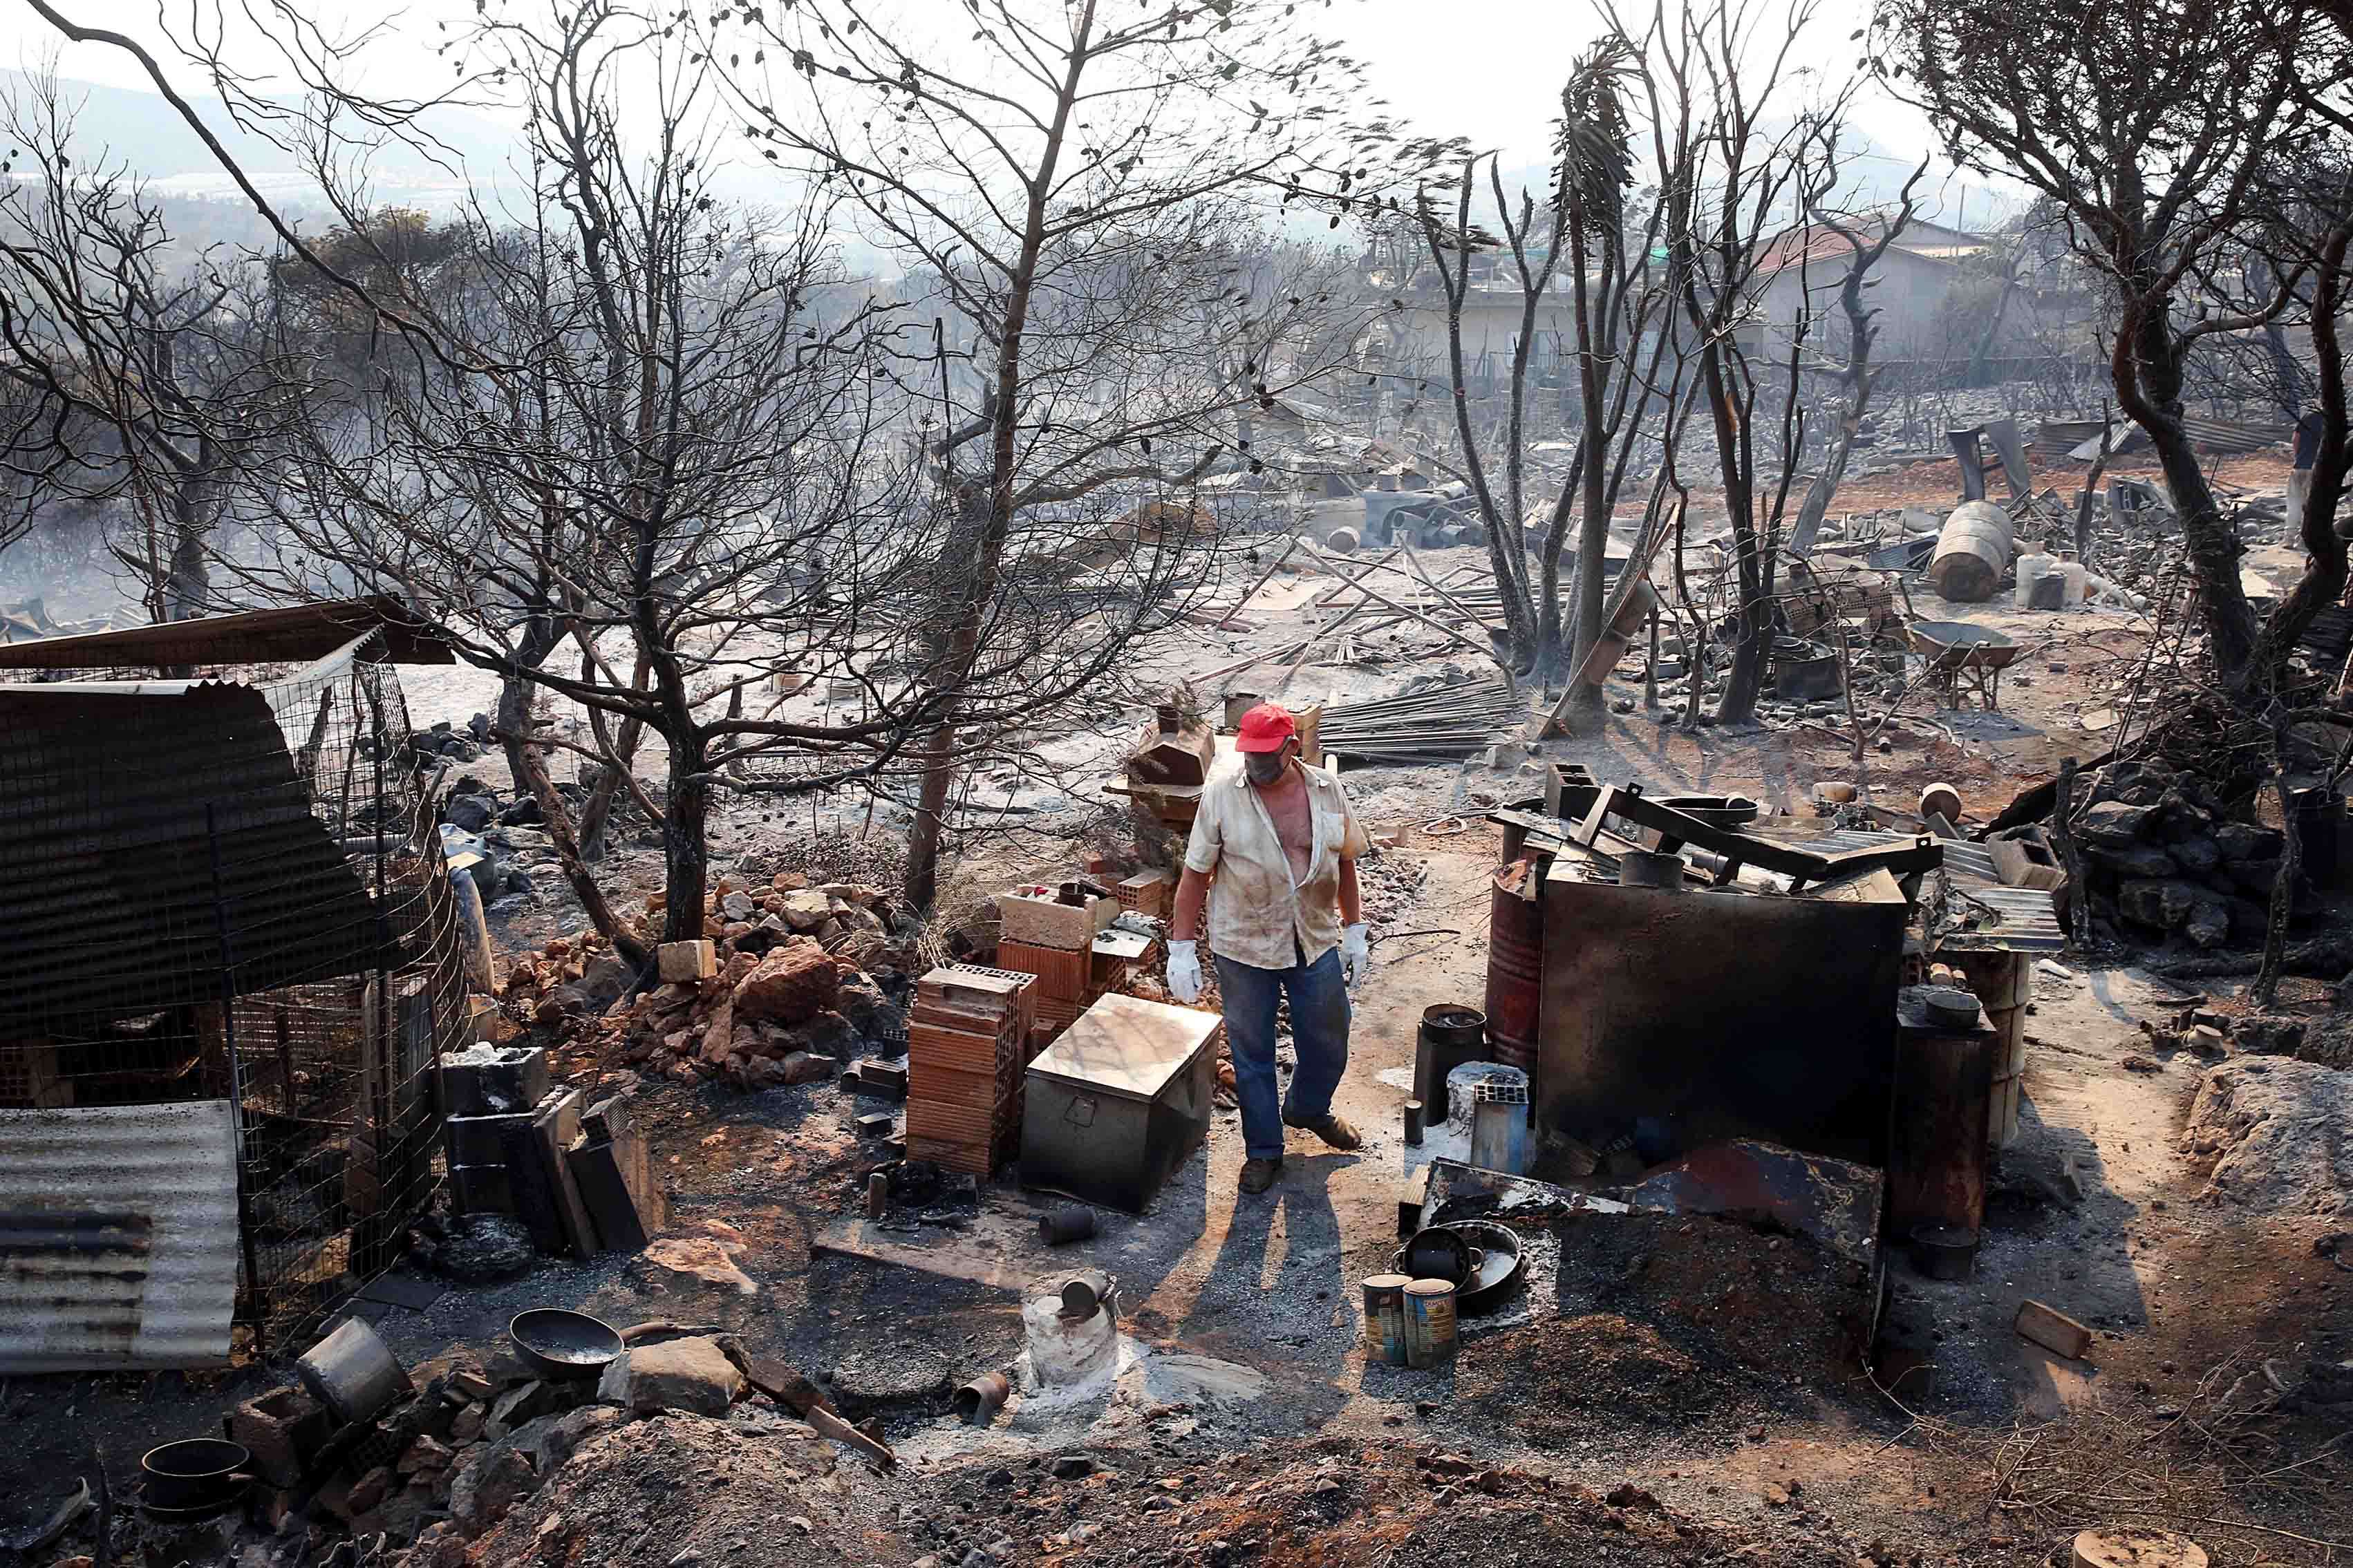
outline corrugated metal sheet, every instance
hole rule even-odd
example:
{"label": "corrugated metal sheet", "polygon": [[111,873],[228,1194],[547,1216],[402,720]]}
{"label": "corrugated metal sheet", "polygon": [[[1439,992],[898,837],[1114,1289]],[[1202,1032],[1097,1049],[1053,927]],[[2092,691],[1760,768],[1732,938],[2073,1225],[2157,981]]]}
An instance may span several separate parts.
{"label": "corrugated metal sheet", "polygon": [[238,1259],[236,1167],[230,1107],[226,1100],[148,1107],[0,1111],[0,1373],[182,1368],[222,1364],[228,1359]]}
{"label": "corrugated metal sheet", "polygon": [[[2022,952],[2059,952],[2064,948],[2064,937],[2057,920],[2052,894],[2046,890],[2002,886],[1989,850],[1978,843],[1940,839],[1945,854],[1944,868],[1953,875],[1960,894],[1995,910],[2001,917],[2000,926],[1948,935],[1939,940],[1944,946]],[[1806,848],[1841,852],[1909,840],[1912,835],[1885,830],[1849,830],[1809,841]]]}
{"label": "corrugated metal sheet", "polygon": [[[0,686],[0,1039],[34,1039],[219,997],[222,924],[226,922],[239,994],[368,968],[391,939],[352,865],[317,816],[264,689],[206,684],[171,695]],[[216,847],[221,899],[214,896]]]}
{"label": "corrugated metal sheet", "polygon": [[389,597],[377,596],[253,611],[111,631],[0,644],[0,668],[58,669],[219,665],[312,660],[327,656],[364,633],[380,629],[384,635],[382,659],[393,663],[448,665],[457,661],[450,647]]}

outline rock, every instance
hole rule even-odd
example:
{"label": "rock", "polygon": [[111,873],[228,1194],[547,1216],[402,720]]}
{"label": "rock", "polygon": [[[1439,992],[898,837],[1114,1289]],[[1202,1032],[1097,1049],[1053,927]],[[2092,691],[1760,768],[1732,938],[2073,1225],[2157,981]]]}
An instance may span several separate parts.
{"label": "rock", "polygon": [[823,1057],[839,1059],[854,1055],[858,1049],[859,1031],[841,1012],[828,1010],[818,1014],[797,1031],[798,1048]]}
{"label": "rock", "polygon": [[451,1521],[444,1520],[433,1522],[418,1536],[404,1559],[406,1568],[464,1568],[467,1559],[467,1547],[465,1536]]}
{"label": "rock", "polygon": [[723,1417],[744,1386],[744,1375],[712,1338],[698,1337],[634,1347],[608,1366],[596,1390],[600,1400],[644,1414],[669,1408]]}
{"label": "rock", "polygon": [[2208,894],[2197,900],[2182,929],[2199,947],[2211,950],[2225,944],[2230,937],[2232,927],[2232,907],[2229,900]]}
{"label": "rock", "polygon": [[452,1520],[468,1537],[478,1537],[495,1525],[513,1505],[535,1490],[539,1478],[525,1456],[510,1446],[499,1445],[480,1450],[477,1456],[460,1468],[452,1484],[449,1501]]}
{"label": "rock", "polygon": [[396,1468],[400,1476],[408,1476],[447,1469],[454,1460],[454,1455],[450,1447],[429,1436],[419,1434],[401,1456]]}
{"label": "rock", "polygon": [[830,1079],[836,1071],[833,1058],[817,1057],[807,1051],[796,1050],[786,1056],[779,1065],[782,1082],[786,1085],[797,1085]]}
{"label": "rock", "polygon": [[370,1512],[381,1504],[397,1483],[391,1468],[379,1464],[367,1471],[353,1483],[345,1497],[344,1505],[349,1516],[354,1517]]}
{"label": "rock", "polygon": [[813,933],[832,917],[832,900],[826,893],[816,889],[802,889],[785,892],[778,913],[789,929],[798,933]]}
{"label": "rock", "polygon": [[480,795],[463,795],[451,798],[442,809],[442,820],[466,833],[480,833],[495,820],[497,805],[495,799]]}
{"label": "rock", "polygon": [[2258,860],[2274,861],[2284,853],[2284,837],[2278,829],[2255,825],[2227,823],[2215,827],[2211,833],[2222,858],[2226,861]]}
{"label": "rock", "polygon": [[488,1414],[487,1406],[479,1403],[469,1405],[460,1410],[453,1420],[449,1435],[452,1442],[459,1447],[480,1439]]}
{"label": "rock", "polygon": [[2128,848],[2140,840],[2156,826],[2156,807],[2131,805],[2120,800],[2106,800],[2094,805],[2079,815],[2073,828],[2076,834],[2086,844],[2100,847]]}
{"label": "rock", "polygon": [[543,810],[533,795],[525,794],[520,795],[499,815],[499,823],[501,826],[513,827],[545,822]]}
{"label": "rock", "polygon": [[632,1418],[626,1411],[601,1405],[591,1405],[539,1418],[512,1434],[507,1445],[525,1455],[540,1476],[548,1476],[566,1463],[578,1447],[591,1437]]}
{"label": "rock", "polygon": [[2188,923],[2194,910],[2212,896],[2189,884],[2168,879],[2123,881],[2117,892],[2117,907],[2126,919],[2159,932],[2180,930]]}
{"label": "rock", "polygon": [[834,1006],[860,1035],[871,1036],[897,1028],[903,1022],[899,1009],[888,1000],[879,986],[865,972],[853,972],[841,976]]}
{"label": "rock", "polygon": [[1051,1472],[1056,1479],[1081,1479],[1092,1473],[1095,1468],[1094,1461],[1085,1454],[1064,1454],[1052,1460]]}
{"label": "rock", "polygon": [[2176,859],[2167,851],[2153,845],[2135,844],[2122,848],[2103,846],[2091,847],[2086,853],[2094,860],[2112,868],[2122,877],[2146,879],[2170,879],[2178,869]]}
{"label": "rock", "polygon": [[757,1295],[758,1285],[736,1265],[735,1257],[743,1248],[709,1237],[662,1237],[648,1244],[638,1256],[648,1264],[712,1285],[730,1288],[744,1295]]}
{"label": "rock", "polygon": [[778,946],[761,958],[755,967],[737,984],[732,999],[735,1015],[750,1021],[773,1021],[789,1026],[806,1022],[831,1006],[839,988],[839,970],[832,957],[813,941],[800,937]]}
{"label": "rock", "polygon": [[728,921],[749,922],[758,911],[758,907],[749,893],[740,890],[726,893],[719,901],[721,914]]}
{"label": "rock", "polygon": [[2195,875],[2202,876],[2215,869],[2223,858],[2217,839],[2208,834],[2197,834],[2173,843],[2168,851],[2172,858],[2184,871]]}
{"label": "rock", "polygon": [[516,1429],[544,1415],[566,1410],[577,1402],[575,1394],[563,1384],[533,1379],[506,1391],[493,1401],[480,1435],[491,1442],[499,1441]]}

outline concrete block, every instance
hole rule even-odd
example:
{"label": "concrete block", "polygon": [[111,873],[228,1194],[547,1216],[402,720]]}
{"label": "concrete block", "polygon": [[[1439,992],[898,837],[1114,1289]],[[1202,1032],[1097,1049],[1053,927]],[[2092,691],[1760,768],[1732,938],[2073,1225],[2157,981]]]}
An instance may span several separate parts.
{"label": "concrete block", "polygon": [[438,1061],[442,1110],[446,1116],[473,1116],[528,1111],[548,1094],[553,1082],[544,1049],[478,1044],[462,1051],[443,1053]]}
{"label": "concrete block", "polygon": [[503,1163],[507,1143],[519,1127],[527,1131],[533,1118],[531,1111],[501,1114],[449,1117],[445,1123],[445,1145],[451,1165],[479,1166]]}
{"label": "concrete block", "polygon": [[657,950],[658,974],[664,983],[690,983],[716,976],[720,973],[715,943],[707,939],[660,943]]}
{"label": "concrete block", "polygon": [[334,1428],[332,1419],[323,1406],[298,1387],[286,1384],[237,1405],[224,1419],[225,1436],[250,1452],[252,1470],[274,1487],[291,1488],[300,1481],[308,1465]]}

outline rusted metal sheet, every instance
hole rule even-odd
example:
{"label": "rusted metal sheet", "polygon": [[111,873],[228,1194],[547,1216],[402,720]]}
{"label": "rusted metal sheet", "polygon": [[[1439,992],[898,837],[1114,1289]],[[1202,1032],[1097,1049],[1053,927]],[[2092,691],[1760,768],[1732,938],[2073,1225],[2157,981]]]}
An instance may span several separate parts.
{"label": "rusted metal sheet", "polygon": [[1778,897],[1695,888],[1677,894],[1611,885],[1582,852],[1566,851],[1554,859],[1546,880],[1537,1124],[1546,1134],[1566,1134],[1599,1150],[1651,1122],[1668,1150],[1689,1150],[1735,1137],[1761,1139],[1876,1163],[1885,1159],[1893,1094],[1894,1009],[1908,908],[1890,878],[1857,889],[1858,900]]}
{"label": "rusted metal sheet", "polygon": [[228,1359],[238,1259],[237,1180],[230,1104],[226,1100],[158,1106],[41,1110],[0,1110],[0,1373],[182,1368],[222,1364]]}
{"label": "rusted metal sheet", "polygon": [[240,994],[370,968],[391,939],[355,869],[318,816],[265,688],[209,684],[160,696],[0,685],[0,1041],[34,1041],[220,997],[224,934]]}
{"label": "rusted metal sheet", "polygon": [[251,611],[105,632],[0,644],[0,669],[94,669],[133,667],[212,666],[310,660],[323,658],[371,630],[382,631],[378,659],[397,664],[453,664],[457,658],[448,645],[390,597],[378,596]]}

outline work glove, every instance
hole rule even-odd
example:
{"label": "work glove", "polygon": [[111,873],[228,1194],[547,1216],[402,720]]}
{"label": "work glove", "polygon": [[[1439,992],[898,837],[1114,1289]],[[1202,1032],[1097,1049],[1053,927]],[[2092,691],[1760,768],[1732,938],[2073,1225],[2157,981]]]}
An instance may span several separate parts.
{"label": "work glove", "polygon": [[1352,989],[1370,973],[1367,927],[1364,922],[1349,924],[1344,929],[1340,947],[1341,959],[1346,984]]}
{"label": "work glove", "polygon": [[1196,940],[1171,940],[1168,944],[1166,981],[1170,994],[1178,1003],[1192,1004],[1199,998],[1203,986],[1203,978]]}

